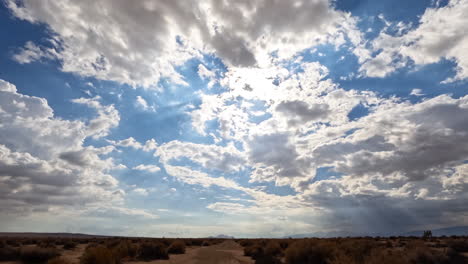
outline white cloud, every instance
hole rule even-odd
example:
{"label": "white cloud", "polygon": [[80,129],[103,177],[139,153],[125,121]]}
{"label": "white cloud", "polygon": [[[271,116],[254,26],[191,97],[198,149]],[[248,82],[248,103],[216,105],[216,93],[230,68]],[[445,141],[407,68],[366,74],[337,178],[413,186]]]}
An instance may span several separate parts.
{"label": "white cloud", "polygon": [[[0,87],[0,124],[0,154],[0,210],[8,214],[29,213],[35,210],[47,210],[52,207],[79,206],[86,204],[108,204],[120,201],[122,197],[118,188],[118,181],[107,172],[117,168],[112,159],[103,157],[114,149],[108,146],[99,148],[82,145],[86,137],[102,134],[106,129],[95,129],[93,119],[87,125],[80,121],[69,121],[54,117],[53,111],[45,99],[17,93],[13,84],[2,81]],[[105,113],[109,110],[113,113],[113,108],[103,106],[96,101],[88,101],[89,105]],[[101,113],[98,119],[105,115]]]}
{"label": "white cloud", "polygon": [[137,188],[133,190],[133,193],[144,196],[147,196],[149,193],[147,189],[141,188]]}
{"label": "white cloud", "polygon": [[[155,87],[160,78],[164,77],[175,83],[187,85],[182,76],[177,73],[175,68],[193,57],[201,57],[201,53],[212,53],[219,57],[229,66],[237,66],[270,65],[272,61],[289,58],[298,52],[319,43],[330,42],[339,45],[343,44],[345,35],[351,38],[353,33],[349,33],[355,22],[348,14],[334,10],[328,0],[300,0],[293,5],[284,2],[268,0],[249,2],[221,2],[213,0],[198,1],[189,5],[171,1],[129,3],[123,0],[115,1],[106,0],[99,3],[99,7],[93,2],[64,0],[51,2],[45,5],[29,0],[18,1],[8,0],[7,5],[14,15],[21,19],[34,23],[44,23],[53,33],[49,40],[51,48],[40,47],[30,42],[15,55],[15,59],[23,64],[44,58],[54,58],[61,62],[63,71],[128,84],[132,86]],[[276,51],[276,58],[270,55]]]}
{"label": "white cloud", "polygon": [[208,86],[210,89],[216,82],[216,76],[215,72],[208,70],[203,64],[199,64],[198,69],[198,75],[199,75],[201,79],[209,81]]}
{"label": "white cloud", "polygon": [[410,94],[411,95],[418,96],[422,96],[424,95],[422,89],[414,88],[416,89],[413,89]]}
{"label": "white cloud", "polygon": [[160,168],[158,166],[154,165],[149,165],[141,164],[132,168],[135,170],[146,171],[148,172],[155,173],[160,171]]}
{"label": "white cloud", "polygon": [[187,142],[176,141],[171,141],[160,146],[155,154],[160,157],[161,162],[168,164],[173,160],[177,160],[185,157],[201,165],[206,168],[224,171],[238,171],[242,169],[245,162],[244,156],[236,147],[231,144],[225,147],[218,146],[214,145],[198,144]]}
{"label": "white cloud", "polygon": [[89,121],[87,128],[87,132],[88,136],[91,136],[96,139],[101,138],[108,135],[111,128],[118,126],[120,120],[120,116],[118,112],[113,105],[103,106],[99,101],[101,98],[99,96],[92,98],[83,98],[73,99],[72,102],[87,105],[87,106],[95,109],[99,116]]}
{"label": "white cloud", "polygon": [[155,112],[156,110],[154,106],[150,106],[146,100],[140,96],[137,96],[135,103],[137,107],[145,111],[148,111]]}
{"label": "white cloud", "polygon": [[456,73],[454,77],[445,81],[448,82],[464,79],[468,77],[468,57],[465,52],[468,46],[468,38],[465,27],[468,20],[465,14],[468,12],[468,2],[461,0],[451,0],[446,6],[429,8],[422,15],[416,28],[407,30],[410,25],[405,25],[402,23],[397,23],[393,26],[400,30],[396,35],[391,35],[385,31],[391,26],[385,27],[378,37],[371,42],[371,52],[377,52],[377,56],[370,56],[369,53],[359,53],[363,50],[362,45],[358,47],[355,52],[360,58],[362,65],[360,70],[364,75],[372,77],[384,77],[401,67],[408,65],[410,59],[417,65],[425,65],[439,62],[443,59],[452,60],[457,64]]}

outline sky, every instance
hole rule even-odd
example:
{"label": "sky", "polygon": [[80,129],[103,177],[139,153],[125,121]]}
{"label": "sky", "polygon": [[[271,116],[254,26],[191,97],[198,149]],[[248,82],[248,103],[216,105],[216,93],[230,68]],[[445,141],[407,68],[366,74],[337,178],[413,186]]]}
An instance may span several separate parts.
{"label": "sky", "polygon": [[408,231],[466,225],[468,221],[468,18],[468,0],[417,0],[407,1],[381,0],[240,0],[230,1],[208,0],[189,1],[155,0],[130,1],[124,0],[1,0],[0,5],[0,190],[0,231],[69,232],[133,236],[197,237],[224,234],[240,237],[279,237],[303,233],[334,232],[370,235],[377,234],[397,234]]}

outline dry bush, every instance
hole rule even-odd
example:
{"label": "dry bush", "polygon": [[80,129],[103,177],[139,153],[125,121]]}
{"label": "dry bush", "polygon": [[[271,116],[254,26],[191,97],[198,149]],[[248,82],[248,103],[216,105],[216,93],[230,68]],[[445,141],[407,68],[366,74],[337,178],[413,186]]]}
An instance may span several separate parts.
{"label": "dry bush", "polygon": [[254,260],[264,255],[264,249],[262,245],[255,243],[256,244],[251,244],[247,246],[244,247],[244,254],[245,256],[249,256]]}
{"label": "dry bush", "polygon": [[[405,252],[401,251],[397,251],[387,250],[378,248],[373,250],[372,251],[369,255],[365,257],[365,259],[363,263],[368,264],[408,264],[408,260],[406,258],[403,254]],[[343,264],[345,263],[344,261]]]}
{"label": "dry bush", "polygon": [[468,240],[460,239],[455,239],[457,240],[452,239],[447,242],[447,246],[452,249],[458,252],[468,252]]}
{"label": "dry bush", "polygon": [[336,246],[329,242],[312,240],[310,239],[304,239],[296,242],[289,246],[285,253],[286,264],[326,264],[332,260],[334,256]]}
{"label": "dry bush", "polygon": [[169,246],[168,251],[169,254],[183,254],[185,253],[185,249],[186,247],[184,241],[180,240],[175,240],[177,241],[171,242],[173,243]]}
{"label": "dry bush", "polygon": [[0,248],[0,261],[13,261],[19,259],[20,254],[19,250],[10,246],[6,245]]}
{"label": "dry bush", "polygon": [[344,252],[345,255],[349,256],[354,260],[359,263],[361,263],[365,260],[363,259],[370,254],[373,248],[374,248],[378,245],[377,242],[371,240],[363,239],[350,239],[343,241],[339,246]]}
{"label": "dry bush", "polygon": [[55,248],[51,248],[31,247],[23,247],[20,251],[20,258],[22,262],[27,263],[44,263],[51,259],[56,257],[60,255],[59,251]]}
{"label": "dry bush", "polygon": [[77,245],[78,244],[70,240],[66,241],[64,241],[63,244],[63,249],[70,250],[76,248]]}
{"label": "dry bush", "polygon": [[120,264],[120,260],[118,256],[111,250],[103,246],[96,246],[98,247],[93,247],[86,249],[81,258],[81,264]]}
{"label": "dry bush", "polygon": [[117,255],[119,257],[122,259],[124,258],[128,258],[132,259],[136,257],[138,252],[138,246],[135,244],[127,240],[123,240],[117,245],[113,248],[114,251]]}
{"label": "dry bush", "polygon": [[139,258],[143,260],[168,259],[169,258],[166,246],[163,243],[159,242],[145,242],[140,245],[138,257]]}
{"label": "dry bush", "polygon": [[265,247],[264,253],[266,254],[264,255],[275,256],[275,257],[281,255],[283,250],[282,249],[282,248],[277,241],[272,240],[270,241],[269,241]]}
{"label": "dry bush", "polygon": [[201,246],[209,246],[212,244],[208,241],[206,240],[202,242]]}
{"label": "dry bush", "polygon": [[52,259],[51,259],[46,263],[49,264],[72,264],[67,260],[63,258],[57,257]]}

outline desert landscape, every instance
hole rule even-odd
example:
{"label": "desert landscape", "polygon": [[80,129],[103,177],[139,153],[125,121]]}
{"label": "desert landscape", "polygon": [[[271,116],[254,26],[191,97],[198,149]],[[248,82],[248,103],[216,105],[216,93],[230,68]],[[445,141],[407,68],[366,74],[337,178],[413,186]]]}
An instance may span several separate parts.
{"label": "desert landscape", "polygon": [[468,0],[0,0],[0,264],[468,264]]}
{"label": "desert landscape", "polygon": [[252,239],[185,238],[181,239],[157,238],[105,237],[92,237],[82,238],[53,236],[55,237],[28,237],[13,236],[0,238],[0,264],[7,264],[146,264],[286,264],[352,264],[356,263],[381,264],[393,263],[404,264],[468,263],[468,237],[457,236],[445,237],[358,237],[350,238]]}

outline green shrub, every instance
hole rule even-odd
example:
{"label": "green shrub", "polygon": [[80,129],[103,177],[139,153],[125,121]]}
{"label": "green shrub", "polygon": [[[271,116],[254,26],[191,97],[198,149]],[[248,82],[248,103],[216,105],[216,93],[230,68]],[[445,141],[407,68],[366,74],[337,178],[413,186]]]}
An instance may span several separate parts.
{"label": "green shrub", "polygon": [[185,252],[186,247],[184,242],[180,240],[176,240],[169,246],[168,251],[169,254],[184,254]]}
{"label": "green shrub", "polygon": [[119,264],[120,260],[116,254],[111,250],[103,246],[99,246],[95,247],[91,247],[86,249],[81,258],[81,264]]}
{"label": "green shrub", "polygon": [[169,258],[166,246],[163,243],[159,242],[145,242],[140,245],[138,257],[143,260],[168,259]]}

